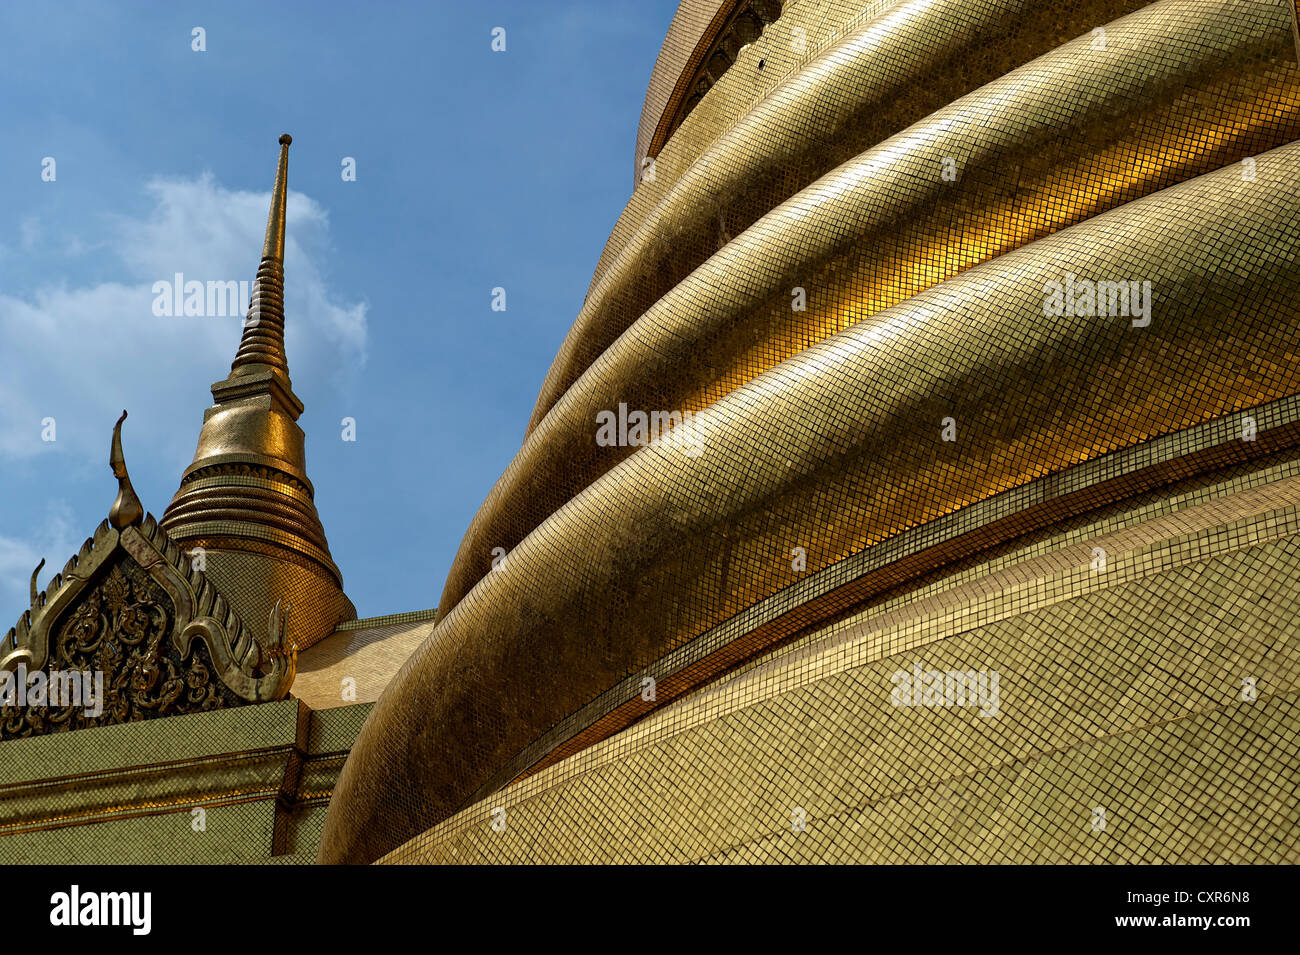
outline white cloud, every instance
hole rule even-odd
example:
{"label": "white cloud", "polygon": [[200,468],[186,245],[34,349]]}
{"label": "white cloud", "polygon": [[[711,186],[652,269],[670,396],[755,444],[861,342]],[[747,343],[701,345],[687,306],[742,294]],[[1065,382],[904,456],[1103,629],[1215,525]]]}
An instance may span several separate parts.
{"label": "white cloud", "polygon": [[[118,216],[109,221],[109,240],[89,245],[100,275],[118,273],[116,280],[78,286],[54,281],[23,297],[0,294],[0,340],[4,351],[0,388],[0,459],[22,461],[44,453],[71,454],[80,462],[103,465],[108,432],[123,407],[140,412],[130,460],[158,440],[192,449],[208,397],[205,387],[226,375],[241,331],[241,317],[154,317],[152,284],[183,272],[187,280],[252,282],[258,265],[270,194],[227,190],[206,175],[192,180],[157,179],[146,186],[154,207],[145,219]],[[306,195],[290,191],[286,251],[286,337],[292,377],[335,380],[364,364],[366,344],[366,304],[341,301],[323,282],[321,264],[328,250],[328,214]],[[57,223],[43,222],[38,233],[23,227],[23,247],[57,231]],[[55,417],[57,440],[52,444],[41,441],[41,420]],[[11,540],[9,553],[27,557]]]}
{"label": "white cloud", "polygon": [[36,248],[41,238],[40,224],[34,217],[26,217],[20,225],[20,243],[23,250],[29,252]]}

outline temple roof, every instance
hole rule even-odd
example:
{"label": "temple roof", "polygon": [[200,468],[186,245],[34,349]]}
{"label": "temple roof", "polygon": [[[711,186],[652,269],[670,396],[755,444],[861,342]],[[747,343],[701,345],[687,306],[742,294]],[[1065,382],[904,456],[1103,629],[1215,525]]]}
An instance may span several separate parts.
{"label": "temple roof", "polygon": [[[200,564],[173,541],[144,509],[130,482],[120,439],[125,410],[113,430],[110,463],[119,491],[107,517],[41,593],[35,582],[44,560],[31,575],[31,606],[0,642],[0,740],[207,711],[284,698],[295,677],[296,651],[283,607],[276,604],[265,619],[243,619]],[[69,677],[78,687],[72,698],[56,698],[55,685],[66,686]],[[35,699],[28,687],[48,687]]]}

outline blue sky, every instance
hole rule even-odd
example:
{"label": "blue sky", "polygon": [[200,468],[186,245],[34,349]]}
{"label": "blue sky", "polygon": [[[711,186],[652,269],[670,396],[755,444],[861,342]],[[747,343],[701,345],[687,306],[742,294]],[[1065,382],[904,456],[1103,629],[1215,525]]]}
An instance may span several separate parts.
{"label": "blue sky", "polygon": [[[286,314],[290,371],[305,411],[308,468],[332,551],[362,617],[433,607],[468,521],[519,445],[543,376],[581,304],[600,249],[630,193],[635,132],[646,83],[676,5],[675,0],[607,0],[462,3],[0,4],[0,225],[0,634],[26,609],[29,572],[44,556],[43,585],[106,516],[116,490],[107,462],[111,427],[122,407],[131,412],[123,434],[133,482],[147,508],[160,517],[193,455],[211,383],[226,376],[239,336],[241,318],[153,316],[151,285],[181,271],[188,279],[253,281],[281,132],[291,132]],[[491,30],[506,28],[507,52],[491,52]],[[343,442],[339,421],[356,418],[357,442]],[[489,308],[495,286],[507,288],[507,311]],[[357,181],[342,181],[342,157],[356,158]],[[193,27],[205,29],[206,52],[191,50]],[[55,181],[41,181],[44,158],[55,159]],[[42,441],[44,418],[55,419],[55,441]]]}

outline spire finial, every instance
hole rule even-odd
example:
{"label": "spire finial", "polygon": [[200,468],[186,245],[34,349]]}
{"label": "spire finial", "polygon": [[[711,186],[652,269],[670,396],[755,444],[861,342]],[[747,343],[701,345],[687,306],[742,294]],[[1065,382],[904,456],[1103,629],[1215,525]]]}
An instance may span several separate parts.
{"label": "spire finial", "polygon": [[286,133],[279,137],[280,150],[261,260],[254,285],[249,310],[239,348],[231,369],[231,376],[251,374],[266,370],[279,371],[287,381],[288,373],[287,358],[284,348],[284,294],[283,265],[285,246],[288,148],[293,137]]}
{"label": "spire finial", "polygon": [[109,524],[119,530],[142,522],[144,515],[143,507],[131,484],[125,462],[121,439],[121,425],[128,416],[125,409],[114,427],[110,455],[110,466],[119,486],[118,494],[109,512]]}
{"label": "spire finial", "polygon": [[283,262],[284,252],[286,209],[288,146],[292,143],[292,137],[286,133],[279,137],[280,150],[277,171],[268,218],[265,239],[262,254],[263,259],[273,258]]}

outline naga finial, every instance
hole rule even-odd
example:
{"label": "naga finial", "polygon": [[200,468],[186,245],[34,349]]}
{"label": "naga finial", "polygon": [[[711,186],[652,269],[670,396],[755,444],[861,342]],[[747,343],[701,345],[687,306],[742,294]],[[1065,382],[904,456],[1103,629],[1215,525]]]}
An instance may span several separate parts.
{"label": "naga finial", "polygon": [[114,528],[123,529],[128,526],[142,524],[144,515],[143,507],[131,484],[125,462],[121,440],[121,428],[123,421],[128,417],[125,409],[114,427],[110,456],[110,466],[119,486],[118,494],[109,512],[109,522]]}

